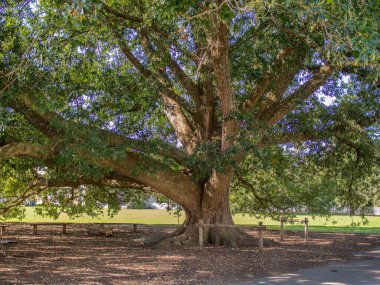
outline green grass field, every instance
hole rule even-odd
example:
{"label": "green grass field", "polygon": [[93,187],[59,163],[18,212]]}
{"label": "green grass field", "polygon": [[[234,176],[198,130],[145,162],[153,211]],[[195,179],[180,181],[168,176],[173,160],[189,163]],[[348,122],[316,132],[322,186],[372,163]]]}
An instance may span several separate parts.
{"label": "green grass field", "polygon": [[[352,217],[344,215],[337,215],[331,216],[327,221],[326,217],[314,217],[310,215],[298,215],[296,219],[302,220],[308,217],[309,221],[309,230],[319,232],[331,232],[354,233],[380,234],[380,216],[367,216],[368,224],[363,225],[363,221],[360,216],[356,216]],[[264,219],[263,222],[267,225],[269,229],[274,229],[279,230],[280,228],[279,222],[268,219]],[[297,224],[286,224],[285,228],[289,230],[298,230],[300,231],[304,230],[304,225],[299,223]],[[237,215],[233,218],[236,224],[248,224],[244,221],[248,220],[247,216]],[[358,226],[351,226],[352,223],[356,223]],[[255,220],[256,225],[259,220]]]}
{"label": "green grass field", "polygon": [[[165,210],[151,210],[145,209],[141,210],[123,209],[114,217],[110,218],[106,215],[95,218],[84,216],[75,219],[71,219],[66,215],[61,215],[59,219],[55,220],[51,218],[44,218],[35,214],[32,207],[26,207],[26,217],[20,222],[63,222],[86,223],[102,222],[107,223],[135,223],[161,225],[178,225],[178,218],[174,214],[170,214]],[[310,231],[329,232],[367,233],[372,234],[380,234],[380,216],[371,216],[367,217],[369,223],[365,225],[361,224],[355,227],[350,226],[352,222],[358,223],[362,221],[360,217],[353,217],[341,215],[331,216],[327,222],[326,218],[318,217],[313,218],[313,217],[309,215],[300,215],[296,218],[300,219],[309,218]],[[236,214],[234,218],[235,223],[239,225],[257,225],[259,220],[245,215]],[[279,222],[268,219],[264,219],[263,222],[270,229],[279,229]],[[293,230],[303,230],[303,225],[299,224],[289,225],[291,224],[286,224],[286,229]],[[183,223],[184,215],[179,218],[179,223]],[[334,225],[333,221],[337,221]]]}

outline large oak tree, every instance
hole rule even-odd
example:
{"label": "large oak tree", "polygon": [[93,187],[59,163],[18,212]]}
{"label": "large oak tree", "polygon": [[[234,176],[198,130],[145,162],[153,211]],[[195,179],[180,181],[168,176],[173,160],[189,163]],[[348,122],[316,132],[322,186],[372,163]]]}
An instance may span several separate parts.
{"label": "large oak tree", "polygon": [[[153,1],[136,0],[112,1],[84,0],[72,1],[5,2],[1,8],[0,29],[0,89],[1,135],[0,161],[3,173],[25,182],[16,196],[6,199],[8,207],[17,205],[32,195],[41,195],[50,189],[71,189],[70,199],[75,200],[75,190],[81,185],[105,186],[101,189],[144,189],[161,193],[182,206],[186,213],[186,221],[170,241],[193,243],[197,234],[196,224],[200,219],[209,224],[233,224],[229,204],[229,194],[232,181],[235,176],[249,188],[253,186],[244,176],[246,158],[280,145],[307,142],[306,150],[320,152],[333,152],[336,147],[344,145],[346,153],[354,153],[357,164],[366,157],[373,157],[378,146],[379,108],[378,76],[379,44],[378,23],[379,8],[374,1]],[[204,234],[208,242],[233,244],[242,242],[245,236],[233,227],[207,227]]]}

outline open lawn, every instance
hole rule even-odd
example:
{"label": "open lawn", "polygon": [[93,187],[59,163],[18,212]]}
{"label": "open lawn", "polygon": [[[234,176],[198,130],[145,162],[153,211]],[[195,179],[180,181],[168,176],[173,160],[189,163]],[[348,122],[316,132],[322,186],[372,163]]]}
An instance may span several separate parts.
{"label": "open lawn", "polygon": [[[321,217],[309,215],[298,215],[296,219],[303,220],[308,217],[309,221],[309,230],[317,232],[329,232],[352,233],[380,234],[380,216],[367,216],[368,224],[363,224],[364,220],[359,216],[355,216],[351,217],[346,215],[335,215],[328,217]],[[249,224],[245,222],[250,220],[248,219],[254,220],[254,224],[257,224],[258,220],[250,218],[247,216],[237,215],[233,218],[236,224]],[[279,230],[280,226],[278,221],[274,221],[268,218],[263,220],[264,224],[266,224],[269,229],[274,229]],[[285,229],[290,230],[304,230],[304,225],[299,223],[291,224],[287,223],[285,226]],[[355,224],[357,226],[351,226]]]}
{"label": "open lawn", "polygon": [[[152,225],[175,225],[183,222],[184,214],[179,219],[174,214],[164,210],[155,210],[143,209],[139,210],[131,209],[123,209],[115,216],[111,218],[106,215],[106,210],[103,216],[95,218],[84,216],[73,219],[71,219],[66,215],[62,214],[58,220],[42,217],[35,214],[32,207],[26,207],[26,217],[20,222],[62,222],[85,223],[106,222],[113,223],[138,223]],[[300,215],[296,218],[300,219],[309,218],[310,231],[329,232],[366,233],[371,234],[380,234],[380,216],[368,216],[367,218],[369,223],[364,225],[360,216],[353,217],[342,215],[336,215],[332,216],[328,219],[321,217],[313,217],[309,215]],[[259,220],[246,215],[236,214],[234,218],[235,223],[239,225],[257,225]],[[279,229],[279,222],[268,219],[263,219],[264,223],[270,229]],[[286,224],[286,229],[291,230],[303,230],[303,225],[299,224]],[[350,226],[352,222],[361,224],[358,226]]]}

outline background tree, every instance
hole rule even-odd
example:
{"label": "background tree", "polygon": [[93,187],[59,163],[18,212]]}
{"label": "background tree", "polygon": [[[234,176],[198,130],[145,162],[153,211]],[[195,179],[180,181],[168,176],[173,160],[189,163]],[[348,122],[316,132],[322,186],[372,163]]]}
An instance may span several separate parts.
{"label": "background tree", "polygon": [[[365,159],[373,162],[378,136],[379,103],[378,80],[379,39],[378,28],[379,8],[375,1],[309,1],[241,1],[239,8],[234,1],[85,1],[46,1],[18,3],[9,1],[1,9],[0,97],[2,122],[0,162],[18,173],[25,170],[31,177],[26,192],[40,194],[56,187],[91,185],[129,189],[144,189],[159,192],[182,206],[186,213],[186,220],[173,239],[164,240],[163,244],[172,241],[191,243],[197,234],[196,224],[200,218],[211,224],[233,224],[229,203],[230,186],[235,174],[241,173],[247,158],[255,158],[255,154],[291,142],[307,142],[309,149],[323,155],[345,144],[347,153],[354,149],[357,155],[357,170]],[[205,240],[215,244],[236,244],[244,241],[244,234],[235,228],[210,227],[205,230]],[[336,101],[330,106],[321,103],[325,97]],[[260,171],[251,176],[259,180]]]}
{"label": "background tree", "polygon": [[[278,220],[281,216],[294,215],[296,211],[328,216],[336,210],[347,212],[353,215],[373,213],[372,207],[377,205],[379,196],[379,166],[372,157],[358,158],[355,149],[349,149],[345,144],[327,150],[322,146],[317,147],[318,152],[313,152],[309,144],[303,143],[297,146],[292,144],[272,149],[267,149],[263,152],[247,158],[237,174],[232,187],[231,204],[234,212],[243,213],[259,216],[269,216]],[[321,156],[322,151],[326,152]]]}

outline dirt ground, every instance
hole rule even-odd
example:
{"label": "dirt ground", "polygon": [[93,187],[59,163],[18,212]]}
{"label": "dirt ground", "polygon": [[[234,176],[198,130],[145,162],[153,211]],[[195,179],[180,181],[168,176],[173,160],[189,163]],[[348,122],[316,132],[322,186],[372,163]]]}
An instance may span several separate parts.
{"label": "dirt ground", "polygon": [[[264,276],[295,271],[299,269],[321,265],[332,261],[339,262],[361,258],[354,255],[360,252],[380,245],[380,235],[315,233],[309,233],[310,240],[308,244],[303,243],[303,232],[286,232],[286,241],[274,246],[265,248],[263,252],[259,252],[257,248],[249,247],[241,247],[237,249],[222,247],[205,247],[201,250],[197,248],[171,249],[154,249],[144,244],[148,240],[173,230],[175,228],[146,226],[139,228],[139,233],[132,233],[132,227],[114,226],[114,233],[112,237],[89,237],[86,233],[86,225],[68,225],[66,236],[61,234],[63,228],[55,226],[46,226],[39,228],[38,235],[32,235],[32,227],[28,225],[12,225],[4,238],[14,238],[18,240],[17,245],[11,247],[9,256],[5,257],[0,254],[0,284],[162,284],[234,284]],[[279,241],[279,231],[266,231],[264,236]],[[257,235],[255,230],[246,228],[248,234]]]}

